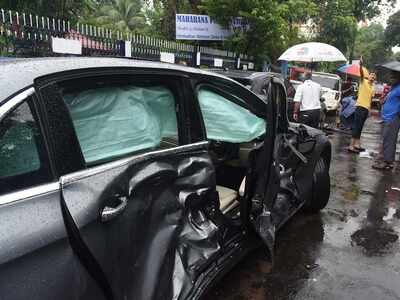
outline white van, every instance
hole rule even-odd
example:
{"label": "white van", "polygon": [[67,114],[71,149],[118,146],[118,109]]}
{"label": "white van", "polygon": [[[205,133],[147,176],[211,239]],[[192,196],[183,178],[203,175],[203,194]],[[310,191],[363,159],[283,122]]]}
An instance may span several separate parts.
{"label": "white van", "polygon": [[312,72],[312,80],[320,84],[322,88],[322,95],[321,97],[325,99],[325,104],[328,111],[333,111],[338,109],[340,103],[341,97],[341,79],[338,75],[334,74],[319,72]]}

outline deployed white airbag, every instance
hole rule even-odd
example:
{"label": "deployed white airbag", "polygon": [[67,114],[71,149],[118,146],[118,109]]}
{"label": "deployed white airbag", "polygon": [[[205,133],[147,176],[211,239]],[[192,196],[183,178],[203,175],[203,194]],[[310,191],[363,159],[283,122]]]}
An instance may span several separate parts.
{"label": "deployed white airbag", "polygon": [[249,142],[264,134],[266,129],[266,124],[264,120],[256,116],[246,109],[215,93],[206,89],[200,89],[198,93],[198,97],[205,125],[208,139],[234,143],[240,143]]}
{"label": "deployed white airbag", "polygon": [[177,137],[177,124],[174,97],[170,90],[162,86],[152,87],[122,86],[124,87],[104,87],[86,90],[78,93],[64,95],[64,100],[69,109],[84,156],[87,163],[105,159],[159,146],[161,140],[165,137]]}

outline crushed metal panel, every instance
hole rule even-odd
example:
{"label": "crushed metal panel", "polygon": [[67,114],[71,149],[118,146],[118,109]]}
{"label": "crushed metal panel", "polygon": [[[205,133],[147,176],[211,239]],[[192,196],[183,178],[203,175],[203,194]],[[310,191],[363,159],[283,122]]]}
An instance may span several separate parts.
{"label": "crushed metal panel", "polygon": [[[215,178],[214,169],[204,143],[196,147],[184,146],[179,150],[165,150],[156,155],[139,156],[120,165],[112,164],[112,168],[99,167],[99,172],[92,172],[89,177],[82,173],[63,178],[63,194],[70,212],[85,242],[101,266],[111,286],[115,299],[185,299],[192,291],[194,283],[220,249],[218,227],[208,216],[204,209],[206,206],[215,205]],[[122,215],[107,223],[100,223],[99,212],[116,195],[127,195],[129,204]]]}

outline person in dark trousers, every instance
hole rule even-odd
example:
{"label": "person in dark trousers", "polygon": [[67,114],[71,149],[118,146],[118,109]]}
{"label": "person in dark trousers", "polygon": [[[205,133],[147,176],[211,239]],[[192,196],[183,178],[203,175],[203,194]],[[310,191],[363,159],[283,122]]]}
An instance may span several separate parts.
{"label": "person in dark trousers", "polygon": [[383,161],[375,163],[372,168],[384,170],[389,170],[393,168],[393,164],[395,160],[396,148],[400,126],[400,72],[395,71],[391,71],[391,78],[392,88],[386,97],[383,106],[381,115],[384,123],[383,134]]}
{"label": "person in dark trousers", "polygon": [[360,139],[361,135],[365,122],[368,117],[371,104],[374,93],[373,84],[376,78],[375,73],[370,73],[366,79],[363,67],[363,60],[361,56],[360,61],[360,80],[358,92],[358,96],[356,104],[356,108],[354,114],[354,119],[352,127],[352,136],[348,151],[352,153],[358,153],[366,150],[361,147]]}
{"label": "person in dark trousers", "polygon": [[305,79],[304,83],[299,86],[296,91],[294,98],[294,109],[293,118],[294,120],[314,128],[319,128],[320,119],[321,115],[321,105],[320,101],[321,93],[321,86],[317,83],[311,80],[311,72],[307,72],[305,75]]}

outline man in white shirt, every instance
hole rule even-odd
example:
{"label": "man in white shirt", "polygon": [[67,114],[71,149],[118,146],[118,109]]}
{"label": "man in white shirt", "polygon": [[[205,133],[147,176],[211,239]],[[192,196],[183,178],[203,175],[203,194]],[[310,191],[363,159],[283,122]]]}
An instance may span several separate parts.
{"label": "man in white shirt", "polygon": [[321,106],[320,100],[321,94],[321,87],[318,83],[311,81],[311,73],[307,72],[305,75],[305,81],[297,88],[296,93],[294,99],[294,112],[293,116],[294,120],[312,127],[317,128],[319,127]]}

